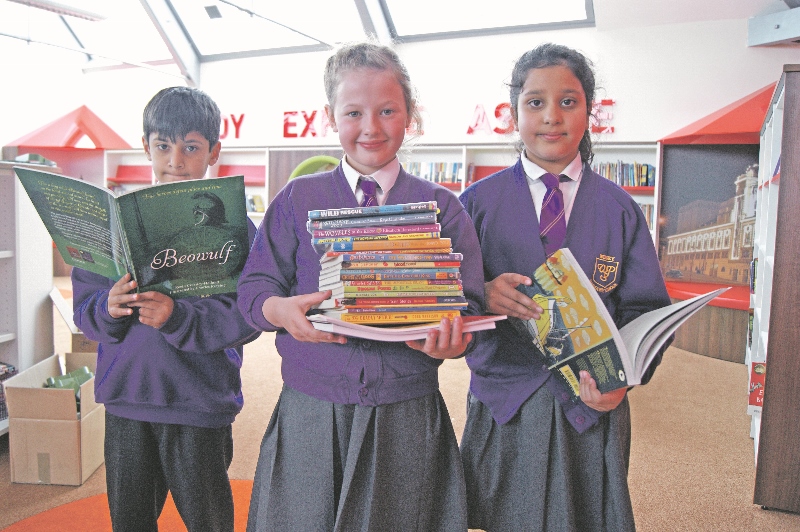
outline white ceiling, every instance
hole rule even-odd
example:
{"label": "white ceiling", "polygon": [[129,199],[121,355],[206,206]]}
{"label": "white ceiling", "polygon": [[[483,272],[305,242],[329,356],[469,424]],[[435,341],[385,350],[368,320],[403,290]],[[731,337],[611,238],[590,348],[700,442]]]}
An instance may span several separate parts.
{"label": "white ceiling", "polygon": [[731,19],[745,19],[769,12],[789,9],[783,0],[594,0],[595,19],[598,30],[608,30],[632,27],[640,27]]}
{"label": "white ceiling", "polygon": [[[256,54],[295,53],[324,49],[337,41],[363,38],[364,30],[387,34],[392,14],[391,7],[403,6],[404,0],[299,0],[277,3],[272,0],[170,0],[59,0],[50,4],[69,6],[109,16],[104,22],[92,22],[72,17],[59,18],[54,13],[26,7],[27,0],[0,0],[0,39],[6,38],[51,44],[75,50],[85,49],[85,54],[78,54],[85,70],[108,68],[121,63],[152,68],[166,60],[176,62],[187,80],[198,80],[200,63]],[[474,17],[486,21],[486,10],[496,10],[517,15],[511,24],[519,24],[510,31],[579,27],[590,25],[593,11],[595,27],[600,31],[734,19],[741,20],[790,9],[787,5],[797,5],[799,0],[569,0],[571,4],[588,5],[588,21],[562,22],[552,26],[537,20],[545,5],[568,5],[564,0],[524,0],[494,0],[477,5],[467,12],[454,9],[451,22],[461,20],[462,27],[474,28]],[[482,31],[473,29],[464,33],[440,33],[424,36],[400,36],[404,40],[420,40],[474,35]],[[205,14],[214,5],[225,16],[215,21]],[[240,7],[240,13],[231,5],[250,6],[258,16],[249,15]],[[279,27],[263,15],[274,17],[288,26]],[[440,6],[463,0],[432,0]],[[234,33],[224,34],[225,25],[234,28]],[[321,1],[326,8],[311,8]],[[347,21],[336,21],[336,16],[347,17]],[[494,28],[494,33],[509,31]],[[244,37],[253,35],[248,43]]]}

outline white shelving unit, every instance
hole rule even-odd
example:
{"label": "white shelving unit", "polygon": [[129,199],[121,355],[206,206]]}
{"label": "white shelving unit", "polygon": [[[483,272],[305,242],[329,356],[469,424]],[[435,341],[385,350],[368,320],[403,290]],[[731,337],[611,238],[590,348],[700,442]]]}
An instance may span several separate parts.
{"label": "white shelving unit", "polygon": [[248,211],[248,215],[257,227],[261,223],[268,201],[268,185],[266,181],[266,171],[268,160],[268,149],[263,148],[250,148],[222,149],[219,160],[216,165],[209,168],[209,177],[214,177],[236,175],[245,175],[245,193],[249,200],[262,207],[261,211],[254,209]]}
{"label": "white shelving unit", "polygon": [[[0,349],[0,360],[16,367],[18,371],[23,371],[37,362],[50,356],[54,353],[52,304],[49,296],[53,282],[52,241],[32,204],[13,171],[13,166],[23,166],[60,173],[59,168],[4,162],[0,162],[0,262]],[[8,421],[3,419],[0,423],[0,435],[8,431]]]}
{"label": "white shelving unit", "polygon": [[[314,155],[326,155],[341,156],[341,148],[337,146],[309,146],[283,147],[251,147],[223,149],[218,163],[209,169],[209,176],[232,175],[252,171],[265,176],[264,185],[248,186],[245,193],[262,195],[265,207],[287,180],[288,176],[297,164]],[[460,172],[449,181],[440,183],[459,195],[471,182],[502,168],[512,165],[518,157],[516,147],[510,144],[425,144],[413,142],[403,148],[399,154],[401,163],[419,163],[422,169],[433,163],[438,163],[449,169],[460,164]],[[109,187],[114,185],[114,176],[131,177],[131,182],[118,181],[125,190],[150,184],[152,176],[143,150],[113,150],[106,152],[105,173]],[[660,155],[658,143],[598,143],[594,144],[595,162],[613,162],[646,163],[659,168]],[[660,172],[656,172],[656,187],[625,187],[638,203],[652,206],[653,220],[659,210],[658,196]],[[251,219],[258,225],[263,217],[263,213],[250,212]],[[652,238],[657,242],[657,227],[653,223]],[[427,174],[427,169],[419,174]]]}
{"label": "white shelving unit", "polygon": [[[428,163],[462,164],[464,179],[453,183],[441,183],[458,194],[473,180],[476,180],[495,170],[512,165],[516,160],[518,155],[515,147],[509,144],[480,145],[458,144],[425,145],[421,144],[404,149],[399,155],[402,163],[419,162],[423,167]],[[651,232],[654,242],[658,241],[656,218],[659,210],[660,172],[660,164],[661,156],[659,144],[652,142],[647,143],[597,143],[592,146],[595,154],[593,164],[623,161],[629,163],[648,164],[656,168],[654,187],[624,187],[640,205],[649,206],[651,221]]]}
{"label": "white shelving unit", "polygon": [[756,467],[754,503],[763,507],[798,513],[800,509],[800,447],[797,443],[800,432],[800,411],[796,397],[797,379],[800,374],[800,358],[796,352],[800,343],[800,310],[797,303],[800,298],[800,264],[797,259],[796,247],[800,236],[800,76],[800,65],[784,65],[783,73],[774,93],[761,133],[759,179],[755,233],[754,257],[758,259],[753,311],[753,339],[746,356],[749,363],[766,362],[763,402],[759,415],[753,415],[751,430],[754,440]]}
{"label": "white shelving unit", "polygon": [[[438,145],[424,144],[412,145],[399,152],[401,163],[420,163],[420,171],[413,173],[429,179],[430,164],[441,164],[448,170],[445,179],[436,181],[458,194],[472,182],[494,171],[489,169],[498,169],[512,165],[517,157],[517,152],[513,146],[506,144],[482,145],[474,144],[442,144]],[[455,165],[459,165],[460,170],[456,175],[450,170]]]}
{"label": "white shelving unit", "polygon": [[[754,246],[753,255],[756,266],[755,293],[751,295],[751,304],[753,319],[751,341],[746,347],[745,360],[750,378],[748,384],[748,394],[753,390],[755,383],[752,378],[754,365],[766,363],[769,337],[770,306],[774,265],[775,241],[780,183],[779,174],[775,175],[776,167],[780,159],[783,122],[784,93],[776,92],[762,130],[759,154],[759,166],[758,187],[756,195],[756,218],[754,232]],[[754,456],[756,460],[758,456],[762,407],[749,404],[748,412],[751,416],[751,425],[750,434],[754,441]]]}
{"label": "white shelving unit", "polygon": [[[268,149],[263,148],[247,148],[223,149],[217,164],[209,168],[207,177],[214,178],[223,175],[245,175],[245,194],[260,196],[265,207],[267,202],[267,186],[264,181],[268,158]],[[154,184],[154,178],[151,165],[147,158],[143,149],[135,150],[109,150],[105,152],[104,175],[105,180],[103,184],[112,189],[118,194]],[[249,216],[257,226],[263,217],[264,212],[247,212]]]}
{"label": "white shelving unit", "polygon": [[621,161],[627,163],[646,164],[656,167],[654,186],[624,187],[642,207],[650,221],[651,234],[654,242],[658,243],[658,227],[657,220],[660,207],[661,149],[659,143],[597,143],[592,147],[595,154],[593,165],[601,163],[614,163]]}

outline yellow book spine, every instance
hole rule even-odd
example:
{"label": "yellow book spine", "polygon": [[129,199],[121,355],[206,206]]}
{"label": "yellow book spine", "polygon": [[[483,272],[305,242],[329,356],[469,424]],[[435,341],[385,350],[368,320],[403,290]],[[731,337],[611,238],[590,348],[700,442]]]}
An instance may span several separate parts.
{"label": "yellow book spine", "polygon": [[338,318],[344,321],[352,323],[373,324],[408,323],[416,323],[437,322],[443,318],[453,319],[461,315],[457,309],[452,311],[411,312],[395,313],[365,314],[343,314]]}

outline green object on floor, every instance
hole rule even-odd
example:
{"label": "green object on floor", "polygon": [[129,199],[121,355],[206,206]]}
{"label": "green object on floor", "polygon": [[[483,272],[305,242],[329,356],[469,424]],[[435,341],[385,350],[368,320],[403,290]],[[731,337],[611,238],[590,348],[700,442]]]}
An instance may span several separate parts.
{"label": "green object on floor", "polygon": [[73,389],[76,397],[76,402],[79,409],[80,406],[80,386],[89,380],[95,375],[92,372],[86,365],[71,372],[64,375],[47,378],[44,385],[45,388]]}

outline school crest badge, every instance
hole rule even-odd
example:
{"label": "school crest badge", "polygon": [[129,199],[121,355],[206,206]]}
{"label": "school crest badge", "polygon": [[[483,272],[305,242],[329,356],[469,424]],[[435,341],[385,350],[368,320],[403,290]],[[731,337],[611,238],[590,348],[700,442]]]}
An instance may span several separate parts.
{"label": "school crest badge", "polygon": [[611,292],[617,285],[619,262],[614,260],[614,257],[601,254],[600,256],[596,258],[595,267],[592,278],[592,283],[597,291],[601,293]]}

